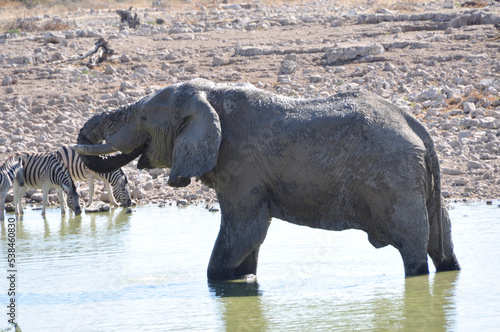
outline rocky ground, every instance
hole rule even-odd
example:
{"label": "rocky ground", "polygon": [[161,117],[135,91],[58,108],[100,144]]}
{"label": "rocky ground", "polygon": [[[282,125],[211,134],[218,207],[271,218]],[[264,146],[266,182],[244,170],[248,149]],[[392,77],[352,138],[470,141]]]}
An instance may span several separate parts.
{"label": "rocky ground", "polygon": [[[0,36],[0,145],[0,161],[14,151],[50,151],[61,145],[73,145],[80,127],[94,114],[128,104],[166,85],[199,77],[219,82],[249,82],[261,88],[284,95],[308,98],[328,95],[347,90],[360,89],[372,91],[397,104],[423,122],[429,129],[435,141],[442,165],[443,197],[452,200],[495,199],[500,197],[500,36],[495,24],[500,25],[500,3],[496,1],[458,3],[449,1],[413,2],[403,8],[386,8],[374,2],[319,1],[287,2],[286,6],[265,5],[260,2],[220,4],[209,3],[189,10],[155,9],[133,9],[143,23],[134,29],[128,27],[113,10],[81,10],[54,16],[32,17],[2,22],[10,32]],[[183,204],[216,200],[213,191],[196,181],[181,190],[166,186],[168,170],[139,171],[131,165],[126,167],[133,199],[140,202],[176,202]],[[115,53],[99,66],[91,68],[85,65],[89,59],[74,60],[92,49],[100,36],[108,42]],[[89,195],[83,185],[83,198]]]}

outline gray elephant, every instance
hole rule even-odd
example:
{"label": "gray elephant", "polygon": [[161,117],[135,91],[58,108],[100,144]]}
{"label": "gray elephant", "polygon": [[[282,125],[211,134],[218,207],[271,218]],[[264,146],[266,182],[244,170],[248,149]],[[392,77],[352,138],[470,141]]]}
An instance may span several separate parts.
{"label": "gray elephant", "polygon": [[[392,244],[402,255],[406,277],[428,273],[427,253],[438,271],[458,270],[460,267],[453,251],[450,222],[447,211],[442,206],[440,191],[440,169],[433,142],[425,128],[416,120],[397,107],[368,92],[341,93],[322,99],[293,99],[266,92],[248,84],[218,84],[198,78],[188,82],[171,85],[124,108],[94,116],[81,129],[74,149],[82,154],[82,160],[93,171],[103,173],[117,169],[139,156],[137,168],[171,168],[168,185],[178,187],[189,185],[191,177],[198,177],[202,182],[215,189],[221,208],[221,226],[208,266],[208,280],[226,280],[256,274],[259,249],[265,238],[272,216],[295,224],[330,230],[359,229],[365,231],[371,244],[377,248]],[[109,154],[116,151],[122,153],[104,158],[96,155]]]}

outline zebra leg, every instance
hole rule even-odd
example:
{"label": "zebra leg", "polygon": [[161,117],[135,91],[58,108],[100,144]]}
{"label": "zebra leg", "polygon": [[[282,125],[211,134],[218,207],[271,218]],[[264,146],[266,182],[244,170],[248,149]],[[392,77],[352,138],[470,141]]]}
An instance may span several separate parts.
{"label": "zebra leg", "polygon": [[7,191],[2,190],[0,193],[0,221],[4,221],[5,215],[4,217],[5,209],[5,200],[7,195]]}
{"label": "zebra leg", "polygon": [[24,213],[23,207],[22,204],[22,199],[28,188],[29,187],[25,185],[23,186],[19,186],[16,181],[13,186],[14,194],[14,198],[15,212],[17,216],[23,215]]}
{"label": "zebra leg", "polygon": [[64,214],[65,214],[66,210],[66,202],[62,188],[57,187],[59,188],[57,188],[59,202],[61,207],[61,213]]}
{"label": "zebra leg", "polygon": [[105,179],[103,179],[103,181],[105,185],[110,201],[111,204],[113,204],[113,206],[118,207],[119,205],[115,199],[110,183]]}
{"label": "zebra leg", "polygon": [[90,173],[88,178],[89,192],[89,199],[88,206],[90,206],[91,205],[93,201],[94,189],[94,185],[95,179],[92,173]]}
{"label": "zebra leg", "polygon": [[49,189],[49,184],[43,184],[42,189],[42,193],[43,197],[42,200],[42,216],[45,216],[46,214],[46,210],[48,203],[48,194],[50,187]]}

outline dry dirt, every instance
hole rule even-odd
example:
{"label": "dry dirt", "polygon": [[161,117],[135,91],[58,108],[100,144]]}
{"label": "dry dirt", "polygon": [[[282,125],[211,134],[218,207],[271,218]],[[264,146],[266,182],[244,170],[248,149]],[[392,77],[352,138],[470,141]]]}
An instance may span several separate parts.
{"label": "dry dirt", "polygon": [[[94,114],[128,104],[157,89],[172,83],[200,77],[219,82],[249,82],[261,88],[281,94],[307,98],[327,95],[350,89],[369,89],[398,104],[426,124],[435,139],[444,171],[442,183],[445,197],[449,199],[495,199],[500,197],[499,165],[500,147],[499,139],[500,103],[498,93],[500,89],[500,40],[496,27],[500,8],[496,1],[486,1],[483,8],[470,8],[443,1],[415,5],[414,10],[401,12],[372,6],[367,2],[362,5],[335,5],[334,1],[294,2],[287,6],[270,6],[255,2],[241,6],[230,4],[209,5],[188,11],[175,11],[167,9],[133,9],[143,23],[138,29],[128,29],[115,12],[84,10],[58,15],[57,19],[69,25],[64,31],[41,31],[43,23],[56,20],[54,16],[42,17],[33,23],[39,30],[0,37],[0,113],[4,129],[0,136],[2,157],[17,150],[42,151],[51,150],[62,144],[74,144],[79,128]],[[213,192],[198,182],[183,189],[167,188],[165,170],[138,171],[131,165],[124,170],[129,174],[134,199],[145,202],[175,201],[185,203],[216,200]],[[101,36],[109,42],[115,54],[96,68],[87,68],[86,60],[66,61],[92,50],[97,39]],[[355,45],[380,46],[374,52],[352,49]],[[160,18],[166,20],[164,24],[155,23]]]}

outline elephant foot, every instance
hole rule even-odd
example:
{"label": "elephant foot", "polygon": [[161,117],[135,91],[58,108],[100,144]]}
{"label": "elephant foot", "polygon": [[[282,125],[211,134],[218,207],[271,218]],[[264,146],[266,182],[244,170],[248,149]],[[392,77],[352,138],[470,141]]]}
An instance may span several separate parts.
{"label": "elephant foot", "polygon": [[456,257],[452,257],[451,259],[444,261],[438,265],[436,267],[436,272],[452,271],[456,271],[461,269]]}
{"label": "elephant foot", "polygon": [[[222,281],[208,281],[208,285],[210,290],[215,296],[220,297],[236,297],[257,296],[261,295],[258,282],[249,282],[241,281],[236,283],[232,280],[228,282]],[[241,278],[237,280],[242,280]]]}
{"label": "elephant foot", "polygon": [[410,277],[424,275],[428,275],[429,273],[429,271],[427,263],[426,263],[419,266],[405,266],[405,277]]}
{"label": "elephant foot", "polygon": [[250,273],[241,275],[239,274],[228,272],[230,273],[218,272],[219,273],[213,272],[209,272],[207,276],[210,283],[211,282],[236,283],[252,283],[257,281],[257,278],[255,274]]}
{"label": "elephant foot", "polygon": [[253,274],[248,274],[240,276],[239,276],[234,279],[226,280],[226,282],[233,283],[253,283],[257,281],[257,276]]}

